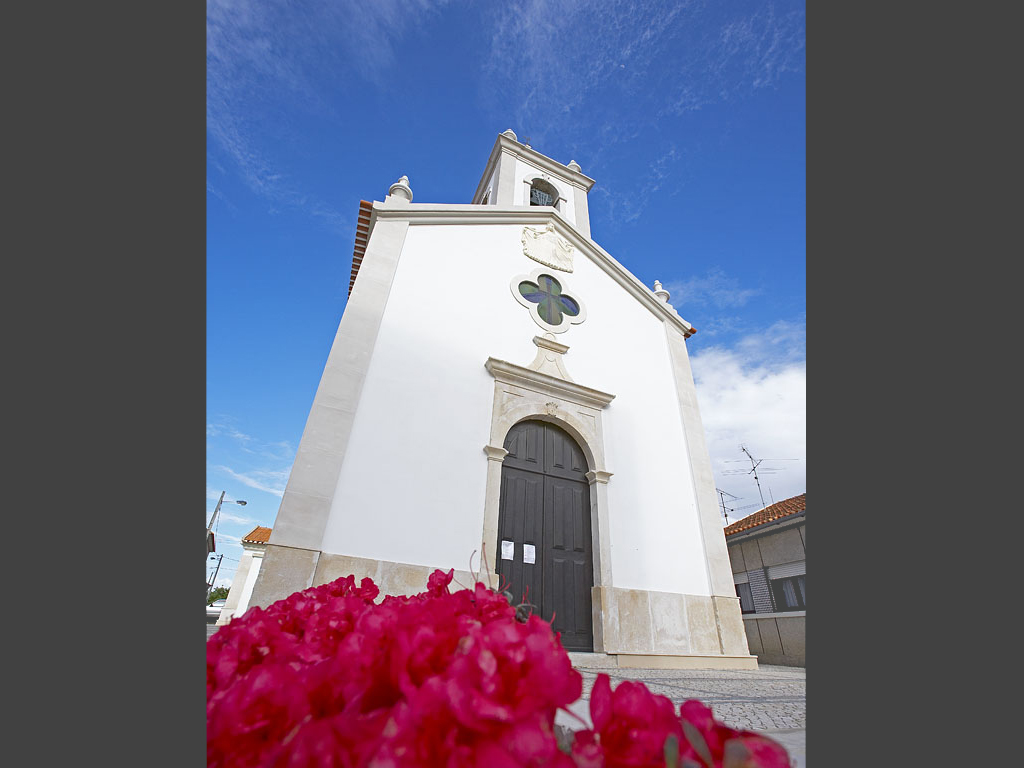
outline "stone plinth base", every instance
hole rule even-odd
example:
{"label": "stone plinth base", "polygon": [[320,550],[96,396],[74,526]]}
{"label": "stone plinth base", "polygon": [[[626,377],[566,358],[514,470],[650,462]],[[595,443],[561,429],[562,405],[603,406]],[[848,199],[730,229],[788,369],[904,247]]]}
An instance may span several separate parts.
{"label": "stone plinth base", "polygon": [[758,669],[757,658],[753,656],[699,655],[656,655],[585,653],[570,652],[569,656],[574,667],[582,668],[588,671],[598,671],[606,669],[649,669],[754,670]]}
{"label": "stone plinth base", "polygon": [[[708,596],[595,586],[592,590],[594,651],[616,657],[616,666],[632,668],[757,669],[757,659],[749,653],[738,597]],[[249,604],[263,607],[298,590],[327,583],[344,576],[354,575],[357,583],[364,577],[370,577],[381,590],[381,596],[417,594],[426,590],[428,579],[435,567],[320,552],[269,544]],[[466,570],[456,570],[451,588],[472,587],[477,576]],[[489,583],[498,586],[498,578],[492,571]]]}
{"label": "stone plinth base", "polygon": [[647,656],[749,657],[741,611],[737,597],[708,596],[595,586],[592,590],[593,618],[595,629],[595,650],[607,653]]}

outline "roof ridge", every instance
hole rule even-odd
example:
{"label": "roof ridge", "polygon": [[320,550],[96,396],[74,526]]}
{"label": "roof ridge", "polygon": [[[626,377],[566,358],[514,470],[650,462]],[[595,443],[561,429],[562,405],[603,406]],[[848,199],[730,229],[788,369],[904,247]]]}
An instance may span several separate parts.
{"label": "roof ridge", "polygon": [[241,537],[241,541],[245,542],[260,543],[267,543],[272,532],[272,527],[257,525],[253,530]]}
{"label": "roof ridge", "polygon": [[805,511],[806,507],[806,490],[805,492],[772,504],[727,526],[723,529],[726,536],[738,533]]}

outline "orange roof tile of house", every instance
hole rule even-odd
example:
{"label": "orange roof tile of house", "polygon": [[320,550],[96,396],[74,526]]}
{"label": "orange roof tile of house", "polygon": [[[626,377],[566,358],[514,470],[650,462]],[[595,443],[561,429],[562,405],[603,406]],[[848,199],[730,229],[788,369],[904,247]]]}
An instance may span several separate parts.
{"label": "orange roof tile of house", "polygon": [[725,527],[724,532],[727,537],[789,516],[804,512],[806,505],[806,493],[793,497],[773,504]]}
{"label": "orange roof tile of house", "polygon": [[248,534],[242,537],[241,541],[248,543],[267,543],[269,539],[272,529],[268,527],[257,526]]}
{"label": "orange roof tile of house", "polygon": [[348,293],[350,297],[366,249],[369,231],[369,226],[373,203],[369,201],[360,201],[357,222],[355,241]]}

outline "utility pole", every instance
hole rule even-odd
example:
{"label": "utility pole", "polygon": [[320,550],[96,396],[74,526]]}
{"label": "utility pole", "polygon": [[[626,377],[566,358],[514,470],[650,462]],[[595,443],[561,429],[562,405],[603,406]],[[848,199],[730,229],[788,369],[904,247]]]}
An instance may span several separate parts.
{"label": "utility pole", "polygon": [[207,599],[209,599],[210,592],[211,592],[215,583],[218,572],[224,555],[220,554],[218,557],[217,566],[214,574],[211,580],[208,584]]}
{"label": "utility pole", "polygon": [[208,538],[220,509],[223,502],[226,491],[222,491],[219,499],[208,525],[207,534],[207,538]]}
{"label": "utility pole", "polygon": [[[216,520],[227,491],[222,491],[214,511],[209,522],[206,537],[208,543]],[[214,585],[224,554],[220,554],[217,562],[217,566],[213,578],[207,585],[207,600]],[[232,502],[244,507],[248,503],[244,500],[235,500]],[[208,549],[207,556],[211,554]]]}
{"label": "utility pole", "polygon": [[[218,514],[223,502],[226,491],[222,491],[219,499],[208,525],[206,537],[207,541],[209,541],[210,534],[213,528]],[[248,503],[244,500],[235,500],[228,503],[235,503],[241,506],[245,506]]]}

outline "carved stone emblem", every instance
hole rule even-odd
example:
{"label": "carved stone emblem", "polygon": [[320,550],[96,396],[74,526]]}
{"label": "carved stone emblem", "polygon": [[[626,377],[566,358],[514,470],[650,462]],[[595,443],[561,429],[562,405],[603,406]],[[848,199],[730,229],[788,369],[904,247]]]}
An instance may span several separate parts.
{"label": "carved stone emblem", "polygon": [[523,229],[522,239],[524,255],[533,260],[551,268],[567,272],[573,272],[573,255],[575,248],[571,243],[556,232],[552,222],[548,222],[546,226],[540,229],[527,226]]}

